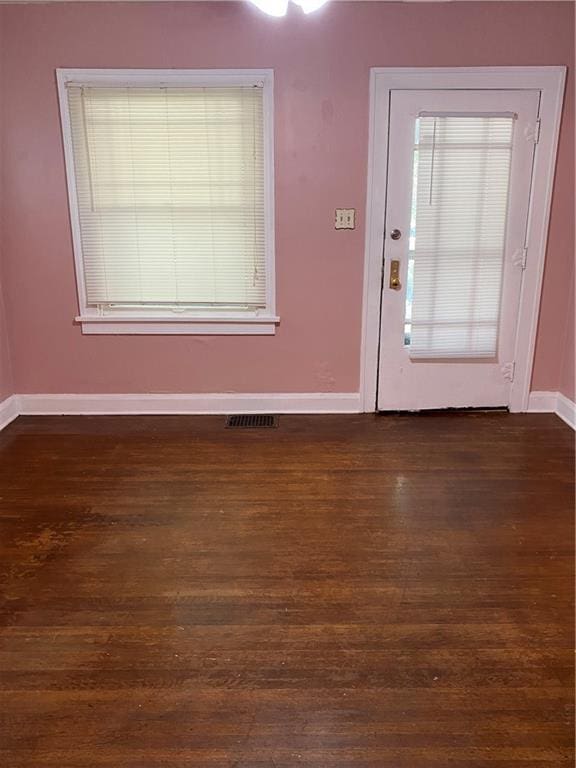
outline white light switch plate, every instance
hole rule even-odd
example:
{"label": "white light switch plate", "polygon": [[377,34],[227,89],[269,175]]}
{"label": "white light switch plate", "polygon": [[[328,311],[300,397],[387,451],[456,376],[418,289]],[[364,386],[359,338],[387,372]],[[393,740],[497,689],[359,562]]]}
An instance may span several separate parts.
{"label": "white light switch plate", "polygon": [[336,209],[335,214],[335,229],[355,229],[355,209],[351,209]]}

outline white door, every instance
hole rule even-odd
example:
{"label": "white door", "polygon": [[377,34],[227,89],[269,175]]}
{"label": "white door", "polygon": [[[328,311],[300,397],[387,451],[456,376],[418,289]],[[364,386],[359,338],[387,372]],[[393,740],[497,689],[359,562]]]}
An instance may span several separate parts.
{"label": "white door", "polygon": [[413,410],[450,407],[482,407],[507,406],[509,402],[524,259],[534,148],[534,131],[538,115],[539,92],[524,90],[416,90],[391,92],[389,148],[378,382],[378,410]]}

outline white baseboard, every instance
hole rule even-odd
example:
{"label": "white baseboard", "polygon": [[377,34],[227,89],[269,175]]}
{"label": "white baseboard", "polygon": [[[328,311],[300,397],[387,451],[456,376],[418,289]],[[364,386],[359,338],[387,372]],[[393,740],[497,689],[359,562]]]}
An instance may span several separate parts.
{"label": "white baseboard", "polygon": [[558,400],[556,410],[556,414],[575,430],[576,428],[576,403],[575,403],[561,393],[558,393]]}
{"label": "white baseboard", "polygon": [[[215,394],[99,394],[13,395],[0,403],[0,431],[19,415],[208,415],[232,413],[286,413],[303,414],[358,413],[362,411],[359,393],[268,393],[256,394],[234,393],[219,393]],[[576,404],[559,392],[531,392],[529,402],[528,413],[555,413],[569,425],[576,430]]]}
{"label": "white baseboard", "polygon": [[536,391],[532,391],[529,396],[528,412],[533,413],[554,413],[556,409],[558,397],[558,392]]}
{"label": "white baseboard", "polygon": [[19,398],[15,394],[0,402],[0,431],[10,424],[20,413]]}
{"label": "white baseboard", "polygon": [[359,393],[269,393],[255,394],[233,393],[211,394],[114,394],[100,395],[78,394],[38,395],[19,395],[20,415],[103,415],[107,414],[126,415],[154,414],[199,415],[234,413],[292,413],[311,414],[334,413],[357,413],[361,410]]}
{"label": "white baseboard", "polygon": [[574,429],[576,429],[576,404],[560,392],[530,392],[528,411],[532,413],[554,413]]}

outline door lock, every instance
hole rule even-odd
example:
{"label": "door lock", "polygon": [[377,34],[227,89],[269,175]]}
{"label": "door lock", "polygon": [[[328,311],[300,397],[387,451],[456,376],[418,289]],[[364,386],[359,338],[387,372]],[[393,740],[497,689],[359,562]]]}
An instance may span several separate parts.
{"label": "door lock", "polygon": [[399,240],[401,238],[402,234],[400,230],[398,229],[393,229],[390,234],[391,239],[395,240]]}
{"label": "door lock", "polygon": [[400,271],[400,260],[391,260],[390,267],[390,274],[389,285],[390,289],[397,290],[401,290]]}

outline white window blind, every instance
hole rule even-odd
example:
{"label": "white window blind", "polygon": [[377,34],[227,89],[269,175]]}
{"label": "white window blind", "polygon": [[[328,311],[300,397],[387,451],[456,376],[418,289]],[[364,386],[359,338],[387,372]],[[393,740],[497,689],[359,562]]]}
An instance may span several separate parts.
{"label": "white window blind", "polygon": [[266,306],[264,210],[263,93],[257,86],[207,87],[85,87],[68,84],[67,93],[71,130],[86,299],[87,306],[199,308],[208,312],[225,309],[253,311]]}
{"label": "white window blind", "polygon": [[493,357],[497,354],[503,265],[514,119],[512,115],[427,115],[416,120],[411,247],[413,262],[413,287],[407,303],[407,340],[410,356],[416,358]]}

